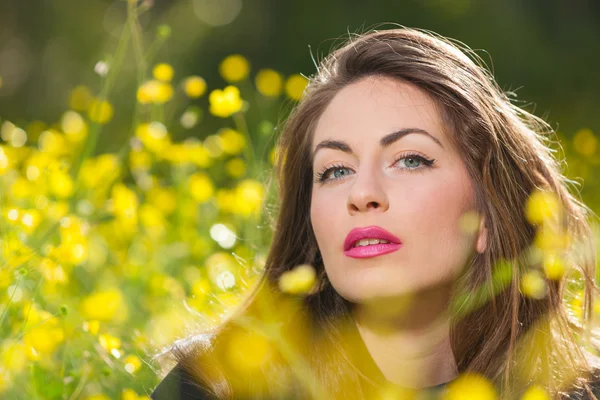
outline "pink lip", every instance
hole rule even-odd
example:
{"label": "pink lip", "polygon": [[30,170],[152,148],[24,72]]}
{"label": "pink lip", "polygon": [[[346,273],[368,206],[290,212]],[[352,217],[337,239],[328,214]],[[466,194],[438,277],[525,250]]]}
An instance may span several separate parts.
{"label": "pink lip", "polygon": [[[366,258],[386,254],[397,250],[403,246],[401,240],[383,228],[376,226],[371,226],[364,228],[355,228],[348,234],[344,242],[344,255],[354,258]],[[353,246],[356,241],[366,238],[372,238],[381,239],[391,242],[389,243],[382,243],[374,245],[354,247]]]}

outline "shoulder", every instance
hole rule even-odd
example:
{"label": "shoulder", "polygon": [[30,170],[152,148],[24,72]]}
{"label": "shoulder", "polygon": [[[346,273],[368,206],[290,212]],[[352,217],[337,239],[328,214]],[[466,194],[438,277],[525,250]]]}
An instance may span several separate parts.
{"label": "shoulder", "polygon": [[156,387],[150,396],[152,400],[196,400],[215,399],[214,395],[206,388],[195,379],[183,368],[181,364],[177,364]]}

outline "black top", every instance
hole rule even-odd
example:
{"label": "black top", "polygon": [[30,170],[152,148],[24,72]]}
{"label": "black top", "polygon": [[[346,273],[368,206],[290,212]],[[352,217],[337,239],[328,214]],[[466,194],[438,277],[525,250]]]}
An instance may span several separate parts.
{"label": "black top", "polygon": [[[178,364],[175,368],[173,368],[154,390],[150,397],[154,400],[218,400],[211,392],[198,382]],[[370,355],[356,327],[352,323],[348,340],[345,344],[351,350],[349,354],[361,372],[375,381],[381,384],[390,384],[383,375]],[[418,399],[425,400],[438,398],[437,394],[448,385],[452,381],[426,388]],[[567,399],[576,400],[585,400],[592,398],[583,394],[581,389],[570,391]],[[598,373],[598,379],[592,382],[593,393],[600,399],[600,373]]]}
{"label": "black top", "polygon": [[[193,400],[216,399],[209,390],[202,385],[179,364],[177,364],[159,384],[150,396],[154,400]],[[349,353],[362,373],[371,378],[378,383],[391,385],[383,375],[370,355],[355,325],[349,323],[349,330],[346,335],[344,345],[349,350]],[[429,388],[426,393],[433,394],[445,387],[450,382],[446,382]],[[430,397],[424,395],[421,399],[425,400]]]}

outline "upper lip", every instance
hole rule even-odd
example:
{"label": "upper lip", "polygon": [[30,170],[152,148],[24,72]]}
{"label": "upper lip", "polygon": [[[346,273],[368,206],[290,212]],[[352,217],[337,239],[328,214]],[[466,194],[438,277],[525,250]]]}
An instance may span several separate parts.
{"label": "upper lip", "polygon": [[350,231],[346,237],[344,244],[344,251],[346,251],[353,247],[354,243],[359,240],[369,238],[382,239],[388,241],[392,243],[401,244],[401,240],[397,237],[392,234],[388,231],[378,226],[371,226],[363,228],[355,228]]}

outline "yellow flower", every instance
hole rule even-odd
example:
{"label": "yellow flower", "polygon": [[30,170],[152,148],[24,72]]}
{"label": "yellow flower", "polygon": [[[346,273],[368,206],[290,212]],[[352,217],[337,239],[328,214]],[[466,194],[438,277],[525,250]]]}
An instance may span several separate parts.
{"label": "yellow flower", "polygon": [[545,274],[549,279],[554,280],[560,280],[563,276],[565,272],[565,267],[564,262],[562,258],[554,254],[545,254],[543,260],[543,267]]}
{"label": "yellow flower", "polygon": [[132,150],[129,154],[129,165],[132,170],[148,170],[152,163],[152,159],[150,155],[147,151],[143,150]]}
{"label": "yellow flower", "polygon": [[89,333],[94,336],[97,335],[100,327],[100,321],[96,320],[92,320],[88,321],[83,322],[83,330]]}
{"label": "yellow flower", "polygon": [[232,190],[224,189],[218,189],[216,193],[216,197],[217,203],[220,209],[224,212],[228,212],[232,213],[235,212],[236,206],[236,198],[235,194]]}
{"label": "yellow flower", "polygon": [[242,372],[259,368],[267,362],[274,354],[272,347],[266,338],[257,331],[247,331],[237,332],[227,341],[227,357],[232,367],[237,369]]}
{"label": "yellow flower", "polygon": [[84,298],[81,303],[81,311],[85,319],[88,319],[102,321],[124,321],[127,317],[127,308],[124,297],[120,290],[116,288],[112,288],[95,292]]}
{"label": "yellow flower", "polygon": [[125,370],[131,374],[133,374],[139,370],[141,368],[142,362],[138,356],[134,355],[129,355],[125,357],[123,361]]}
{"label": "yellow flower", "polygon": [[576,151],[585,156],[591,156],[595,153],[598,146],[598,140],[594,134],[591,129],[581,129],[577,131],[573,139],[573,146]]}
{"label": "yellow flower", "polygon": [[64,199],[69,198],[73,194],[74,190],[74,184],[69,174],[62,171],[56,171],[50,175],[50,190],[56,197],[60,199]]}
{"label": "yellow flower", "polygon": [[94,158],[85,160],[81,168],[79,177],[86,188],[93,189],[97,189],[102,185],[107,185],[114,181],[120,174],[121,170],[121,166],[118,157],[114,154],[104,154]]}
{"label": "yellow flower", "polygon": [[239,89],[234,86],[228,86],[222,90],[216,89],[211,92],[209,96],[210,107],[210,111],[213,115],[224,118],[228,117],[237,112],[240,111],[243,105],[243,100],[241,99]]}
{"label": "yellow flower", "polygon": [[4,340],[2,344],[1,355],[0,360],[2,360],[2,364],[3,368],[12,372],[17,373],[23,371],[27,364],[27,360],[26,351],[25,345],[21,342],[13,341],[15,340]]}
{"label": "yellow flower", "polygon": [[495,400],[497,396],[495,389],[491,382],[487,379],[480,375],[472,373],[464,373],[450,383],[448,385],[441,398],[445,400]]}
{"label": "yellow flower", "polygon": [[109,352],[111,352],[116,349],[118,350],[121,346],[121,342],[120,339],[112,335],[108,334],[102,334],[100,335],[99,336],[99,342],[101,346]]}
{"label": "yellow flower", "polygon": [[232,155],[236,155],[242,152],[242,151],[246,145],[246,140],[244,136],[240,133],[230,128],[224,128],[219,131],[218,135],[221,139],[220,144],[223,151],[228,154]]}
{"label": "yellow flower", "polygon": [[91,90],[85,86],[81,85],[76,87],[75,87],[71,93],[69,105],[70,105],[70,108],[76,111],[84,112],[88,110],[93,100],[93,96]]}
{"label": "yellow flower", "polygon": [[247,59],[242,56],[238,54],[234,54],[227,57],[221,62],[219,66],[219,70],[220,74],[226,81],[231,83],[240,81],[246,78],[249,74],[250,69],[250,65]]}
{"label": "yellow flower", "polygon": [[278,72],[274,70],[270,69],[262,69],[256,74],[255,82],[257,89],[262,95],[275,97],[280,95],[282,91],[283,85],[283,80],[282,75]]}
{"label": "yellow flower", "polygon": [[130,189],[122,183],[118,183],[112,188],[113,212],[117,217],[125,219],[131,219],[135,218],[138,206],[138,200],[136,194]]}
{"label": "yellow flower", "polygon": [[526,391],[522,396],[520,400],[551,400],[551,398],[547,391],[545,389],[538,385],[534,385],[530,387],[529,387]]}
{"label": "yellow flower", "polygon": [[38,141],[38,145],[41,151],[49,154],[53,156],[58,156],[63,155],[68,153],[69,147],[65,138],[61,133],[53,129],[49,129],[41,133]]}
{"label": "yellow flower", "polygon": [[234,158],[226,162],[225,167],[226,171],[230,176],[234,178],[238,178],[242,176],[246,171],[246,165],[243,159],[239,158]]}
{"label": "yellow flower", "polygon": [[136,135],[145,147],[152,152],[159,154],[170,147],[171,141],[169,134],[165,126],[159,122],[153,122],[149,124],[140,124],[136,130]]}
{"label": "yellow flower", "polygon": [[240,182],[235,189],[237,202],[235,211],[240,214],[245,216],[249,216],[260,211],[264,195],[264,188],[262,184],[252,179],[247,179]]}
{"label": "yellow flower", "polygon": [[92,122],[96,122],[100,124],[105,124],[111,120],[113,115],[113,106],[108,102],[106,100],[94,99],[91,104],[88,110],[88,116]]}
{"label": "yellow flower", "polygon": [[84,399],[87,400],[111,400],[109,397],[103,394],[93,394],[95,395],[88,396]]}
{"label": "yellow flower", "polygon": [[170,82],[172,79],[174,75],[174,71],[172,66],[168,64],[164,63],[161,63],[156,65],[153,69],[153,77],[158,80],[161,81],[166,82]]}
{"label": "yellow flower", "polygon": [[172,86],[168,83],[163,82],[156,80],[151,80],[144,83],[138,88],[137,95],[137,100],[142,104],[146,104],[150,103],[161,104],[165,103],[171,99],[173,95],[173,90]]}
{"label": "yellow flower", "polygon": [[177,205],[177,196],[173,189],[171,188],[154,187],[149,191],[147,195],[147,199],[148,203],[152,204],[160,210],[166,215],[170,214],[176,209]]}
{"label": "yellow flower", "polygon": [[293,269],[285,272],[279,277],[278,285],[281,291],[285,293],[298,294],[308,294],[315,284],[316,273],[313,267],[307,264],[303,264],[293,268]]}
{"label": "yellow flower", "polygon": [[547,289],[547,284],[542,275],[538,270],[533,270],[533,269],[525,273],[522,277],[520,288],[522,293],[529,297],[536,299],[540,299],[545,297]]}
{"label": "yellow flower", "polygon": [[183,87],[184,85],[184,90],[187,96],[191,98],[199,98],[205,93],[207,85],[204,79],[198,76],[190,76],[184,80]]}
{"label": "yellow flower", "polygon": [[214,190],[214,186],[209,176],[203,173],[196,173],[190,177],[189,182],[189,189],[192,196],[197,202],[202,203],[207,201],[213,196]]}
{"label": "yellow flower", "polygon": [[285,90],[288,97],[296,101],[301,99],[303,95],[304,89],[306,88],[308,81],[306,78],[299,74],[294,74],[289,77],[286,82],[285,86]]}
{"label": "yellow flower", "polygon": [[548,192],[537,190],[535,190],[529,197],[526,203],[526,216],[529,221],[534,224],[540,224],[546,221],[553,219],[561,209],[561,206],[558,199],[555,194]]}
{"label": "yellow flower", "polygon": [[72,111],[68,111],[63,114],[61,121],[61,127],[63,131],[66,135],[66,139],[74,143],[79,143],[83,141],[87,135],[88,131],[88,127],[84,120],[78,112]]}

